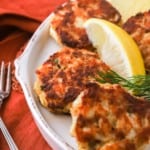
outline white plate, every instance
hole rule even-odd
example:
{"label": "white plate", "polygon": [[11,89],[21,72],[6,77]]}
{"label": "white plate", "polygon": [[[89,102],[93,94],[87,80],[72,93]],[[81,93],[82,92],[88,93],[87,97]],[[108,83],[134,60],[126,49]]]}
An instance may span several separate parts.
{"label": "white plate", "polygon": [[34,119],[37,125],[43,136],[48,143],[53,149],[58,150],[70,150],[77,149],[77,146],[74,138],[72,138],[69,132],[70,127],[71,123],[71,117],[62,115],[56,115],[51,113],[40,105],[39,101],[36,98],[35,94],[33,90],[33,86],[35,79],[35,71],[37,67],[41,64],[51,55],[58,50],[59,50],[59,46],[57,44],[49,35],[49,29],[50,15],[40,26],[31,39],[26,48],[24,52],[20,57],[15,60],[16,73],[16,77],[20,83],[23,89],[26,99],[28,105],[32,113]]}

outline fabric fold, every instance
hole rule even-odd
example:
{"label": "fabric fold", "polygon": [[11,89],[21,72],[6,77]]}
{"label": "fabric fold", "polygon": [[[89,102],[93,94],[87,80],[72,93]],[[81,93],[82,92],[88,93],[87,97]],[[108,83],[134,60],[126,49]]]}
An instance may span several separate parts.
{"label": "fabric fold", "polygon": [[36,30],[39,25],[40,25],[41,21],[40,21],[26,17],[18,15],[8,14],[4,14],[6,15],[1,15],[0,18],[0,22],[1,20],[0,26],[12,26],[25,31],[28,32],[32,33]]}

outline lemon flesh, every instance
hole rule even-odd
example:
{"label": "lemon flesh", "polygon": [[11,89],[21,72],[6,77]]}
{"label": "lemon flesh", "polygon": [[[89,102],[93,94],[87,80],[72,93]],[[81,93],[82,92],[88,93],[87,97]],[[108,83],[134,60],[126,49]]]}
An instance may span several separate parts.
{"label": "lemon flesh", "polygon": [[123,22],[124,22],[130,17],[137,14],[138,13],[142,12],[147,11],[150,9],[150,0],[123,0],[125,1],[121,0],[106,0],[108,1],[119,11],[122,17]]}
{"label": "lemon flesh", "polygon": [[110,68],[116,72],[120,75],[126,78],[126,77],[130,77],[134,75],[141,75],[145,74],[145,70],[143,61],[139,48],[131,37],[131,36],[126,33],[123,29],[114,24],[102,19],[96,19],[92,18],[92,19],[87,20],[84,25],[84,27],[87,33],[89,39],[97,50],[98,53],[100,57],[106,64],[110,66]]}

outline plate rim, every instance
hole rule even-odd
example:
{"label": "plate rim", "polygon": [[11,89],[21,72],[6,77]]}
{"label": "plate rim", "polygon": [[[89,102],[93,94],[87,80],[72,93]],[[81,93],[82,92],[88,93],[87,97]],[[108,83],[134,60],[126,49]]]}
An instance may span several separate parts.
{"label": "plate rim", "polygon": [[[39,26],[33,34],[26,46],[22,54],[14,60],[15,70],[15,76],[19,82],[22,88],[25,98],[25,100],[27,103],[33,118],[40,132],[49,145],[50,146],[57,149],[61,149],[59,148],[66,150],[73,150],[73,148],[60,137],[53,131],[52,130],[48,125],[48,124],[42,115],[38,107],[34,101],[35,101],[32,97],[25,80],[20,76],[20,69],[21,71],[20,65],[22,61],[26,58],[26,56],[30,51],[30,46],[31,48],[34,42],[38,37],[37,35],[41,32],[48,22],[50,22],[51,17],[53,16],[53,11]],[[48,141],[44,134],[45,132],[51,138],[52,142]],[[41,132],[41,127],[44,130],[42,131]]]}

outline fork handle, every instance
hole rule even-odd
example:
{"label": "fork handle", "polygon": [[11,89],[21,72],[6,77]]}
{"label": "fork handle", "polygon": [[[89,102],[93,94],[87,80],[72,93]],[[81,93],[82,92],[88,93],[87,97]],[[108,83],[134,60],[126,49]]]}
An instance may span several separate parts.
{"label": "fork handle", "polygon": [[11,136],[4,123],[1,117],[0,118],[0,127],[5,138],[7,142],[10,149],[11,150],[18,150],[18,149],[14,141]]}

